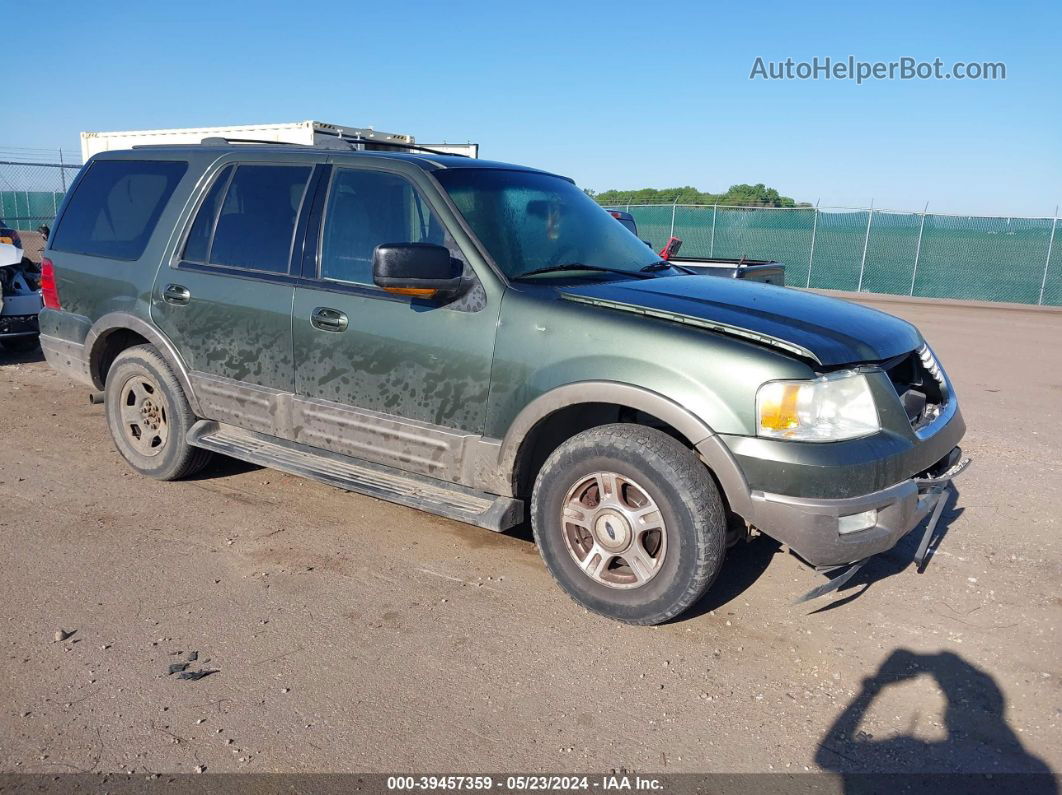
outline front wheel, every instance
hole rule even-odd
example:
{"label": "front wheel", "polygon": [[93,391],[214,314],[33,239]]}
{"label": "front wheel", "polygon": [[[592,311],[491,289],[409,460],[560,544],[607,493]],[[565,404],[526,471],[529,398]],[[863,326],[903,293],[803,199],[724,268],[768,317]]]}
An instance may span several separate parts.
{"label": "front wheel", "polygon": [[537,476],[532,499],[532,520],[536,543],[552,576],[574,600],[590,610],[626,623],[646,625],[662,623],[684,612],[703,595],[720,570],[725,552],[726,516],[718,490],[705,466],[682,443],[660,431],[639,425],[613,424],[582,432],[561,445],[547,460]]}

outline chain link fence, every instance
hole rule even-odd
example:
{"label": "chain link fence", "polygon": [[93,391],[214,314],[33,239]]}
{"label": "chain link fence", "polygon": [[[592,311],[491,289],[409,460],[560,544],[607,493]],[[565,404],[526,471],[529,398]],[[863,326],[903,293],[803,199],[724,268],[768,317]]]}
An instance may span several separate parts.
{"label": "chain link fence", "polygon": [[35,230],[42,225],[51,226],[68,187],[81,167],[80,163],[48,162],[36,162],[0,159],[0,219],[10,227],[23,231]]}
{"label": "chain link fence", "polygon": [[660,250],[671,235],[683,239],[682,257],[772,259],[785,263],[787,286],[1062,306],[1062,251],[1057,218],[962,216],[869,209],[731,207],[718,205],[609,205],[632,213],[638,225],[639,235]]}

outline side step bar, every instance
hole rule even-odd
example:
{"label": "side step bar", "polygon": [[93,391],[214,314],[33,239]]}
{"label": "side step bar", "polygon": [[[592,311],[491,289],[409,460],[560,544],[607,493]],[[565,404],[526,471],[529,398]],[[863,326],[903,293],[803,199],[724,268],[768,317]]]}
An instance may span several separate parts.
{"label": "side step bar", "polygon": [[208,420],[200,420],[189,430],[187,439],[190,444],[248,462],[316,480],[343,489],[415,508],[434,514],[499,532],[519,524],[523,520],[524,506],[522,500],[494,495],[374,463]]}

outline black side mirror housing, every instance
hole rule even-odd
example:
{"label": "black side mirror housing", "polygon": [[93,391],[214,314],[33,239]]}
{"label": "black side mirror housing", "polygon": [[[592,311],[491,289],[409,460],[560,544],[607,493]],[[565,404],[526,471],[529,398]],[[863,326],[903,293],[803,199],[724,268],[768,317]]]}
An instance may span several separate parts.
{"label": "black side mirror housing", "polygon": [[449,250],[442,246],[424,243],[378,244],[373,253],[373,278],[375,284],[390,293],[428,299],[454,298],[464,289],[461,262],[451,257]]}

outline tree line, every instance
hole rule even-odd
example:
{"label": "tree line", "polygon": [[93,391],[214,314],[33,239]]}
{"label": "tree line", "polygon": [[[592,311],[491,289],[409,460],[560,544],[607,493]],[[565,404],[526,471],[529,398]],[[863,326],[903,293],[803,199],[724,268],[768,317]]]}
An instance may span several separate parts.
{"label": "tree line", "polygon": [[600,203],[606,205],[647,204],[708,204],[762,207],[811,207],[808,202],[796,202],[793,198],[780,195],[776,189],[766,187],[762,182],[754,185],[744,184],[733,185],[724,193],[713,193],[701,191],[691,186],[658,189],[652,188],[645,188],[634,190],[618,190],[612,189],[600,192],[587,189],[586,193]]}

